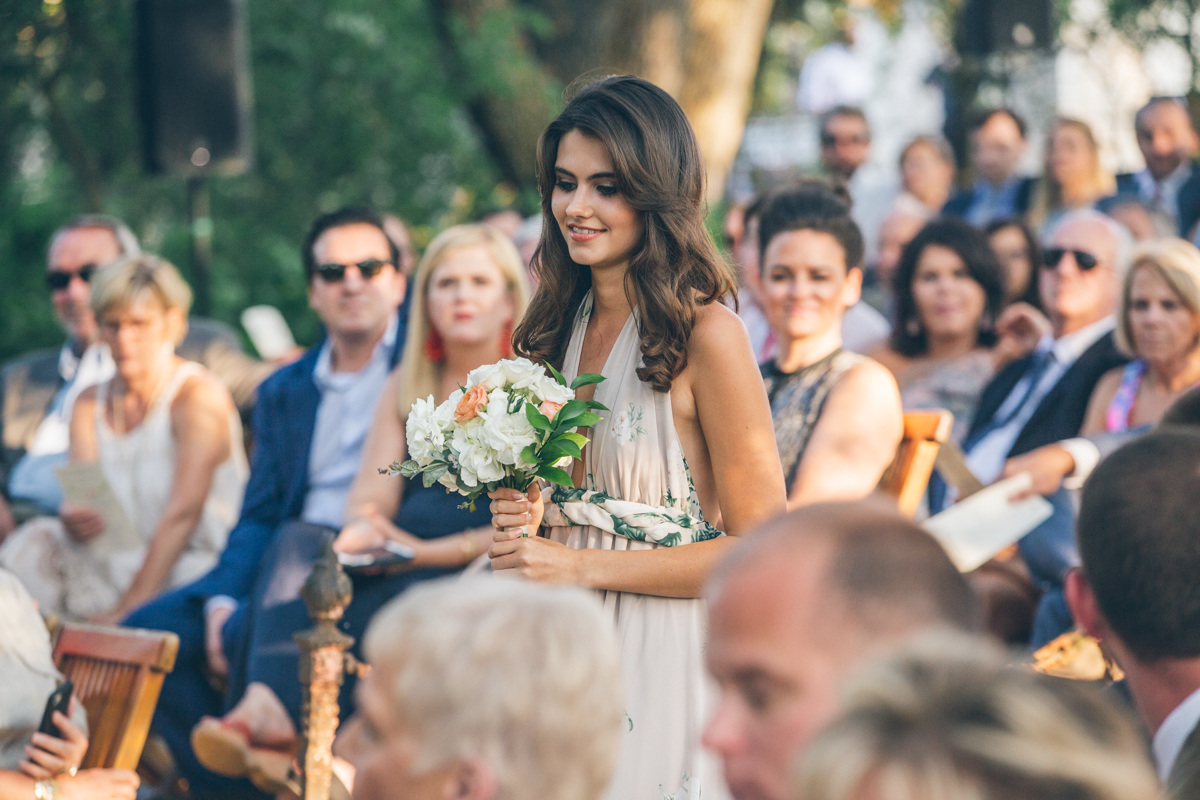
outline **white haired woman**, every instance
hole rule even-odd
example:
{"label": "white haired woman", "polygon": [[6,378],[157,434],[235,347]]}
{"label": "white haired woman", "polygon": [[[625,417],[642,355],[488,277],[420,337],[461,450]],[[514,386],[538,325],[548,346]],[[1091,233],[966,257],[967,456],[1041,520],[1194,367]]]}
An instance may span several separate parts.
{"label": "white haired woman", "polygon": [[237,410],[227,388],[204,367],[176,356],[174,349],[185,335],[192,292],[173,265],[155,256],[141,255],[121,259],[95,273],[90,297],[103,343],[110,349],[117,373],[111,380],[82,392],[74,404],[70,426],[70,462],[97,465],[130,525],[122,532],[122,520],[104,517],[99,509],[64,503],[57,518],[37,518],[13,534],[0,551],[0,564],[23,577],[43,612],[111,624],[167,588],[193,581],[212,568],[238,515],[248,471]]}
{"label": "white haired woman", "polygon": [[843,716],[824,730],[805,751],[792,797],[801,800],[1054,800],[1156,800],[1159,784],[1146,755],[1144,740],[1130,720],[1092,685],[1045,677],[1002,662],[983,642],[940,634],[915,643],[886,661],[868,668],[846,689]]}
{"label": "white haired woman", "polygon": [[435,800],[454,797],[491,800],[597,800],[608,783],[616,762],[624,718],[618,647],[610,624],[603,616],[599,601],[585,590],[479,577],[455,582],[435,582],[418,587],[381,610],[368,631],[365,648],[373,670],[358,686],[361,729],[347,754],[357,770],[353,795],[360,800]]}

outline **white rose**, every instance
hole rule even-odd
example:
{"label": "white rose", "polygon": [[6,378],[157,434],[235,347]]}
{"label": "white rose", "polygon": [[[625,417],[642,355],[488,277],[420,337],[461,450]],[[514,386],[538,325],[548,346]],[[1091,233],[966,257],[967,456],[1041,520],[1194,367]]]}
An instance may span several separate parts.
{"label": "white rose", "polygon": [[442,426],[437,419],[437,413],[432,394],[426,399],[419,399],[414,402],[406,422],[406,438],[409,457],[424,466],[430,462],[433,455],[443,449],[445,442]]}
{"label": "white rose", "polygon": [[551,376],[546,376],[532,388],[541,401],[549,401],[562,405],[574,398],[574,392],[566,386],[559,383]]}
{"label": "white rose", "polygon": [[479,437],[480,441],[495,452],[497,461],[502,465],[528,468],[534,465],[521,459],[520,455],[524,448],[536,442],[538,434],[526,417],[523,406],[519,412],[508,413],[507,408],[509,397],[502,389],[495,389],[489,396],[488,405],[481,415],[484,421]]}
{"label": "white rose", "polygon": [[482,434],[483,426],[472,419],[472,425],[455,427],[451,442],[451,446],[457,456],[460,468],[459,474],[464,484],[471,488],[483,483],[501,480],[506,475],[503,467],[496,458],[497,453],[478,437]]}
{"label": "white rose", "polygon": [[456,476],[452,470],[448,470],[437,479],[437,482],[449,490],[455,492],[460,492]]}
{"label": "white rose", "polygon": [[501,361],[494,364],[485,365],[472,370],[467,376],[466,388],[470,388],[476,385],[482,385],[489,392],[496,388],[503,387],[507,380],[506,361]]}

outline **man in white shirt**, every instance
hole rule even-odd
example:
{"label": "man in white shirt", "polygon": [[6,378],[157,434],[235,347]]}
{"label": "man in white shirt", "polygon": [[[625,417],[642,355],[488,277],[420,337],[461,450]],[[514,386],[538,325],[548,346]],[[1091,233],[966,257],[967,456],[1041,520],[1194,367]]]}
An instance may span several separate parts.
{"label": "man in white shirt", "polygon": [[1140,717],[1153,738],[1152,751],[1160,776],[1173,798],[1200,798],[1200,580],[1200,550],[1197,546],[1200,517],[1200,433],[1183,427],[1159,430],[1121,448],[1098,466],[1085,485],[1077,527],[1082,567],[1068,574],[1065,593],[1073,615],[1086,632],[1103,642],[1125,672],[1127,684]]}

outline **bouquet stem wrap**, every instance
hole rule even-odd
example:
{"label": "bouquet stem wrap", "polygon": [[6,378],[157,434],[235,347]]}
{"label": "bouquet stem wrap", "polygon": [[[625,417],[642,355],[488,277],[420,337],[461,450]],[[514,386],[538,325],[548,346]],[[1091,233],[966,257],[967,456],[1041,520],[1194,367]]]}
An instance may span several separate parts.
{"label": "bouquet stem wrap", "polygon": [[549,526],[591,526],[631,540],[652,542],[661,546],[679,546],[716,538],[724,534],[706,521],[697,519],[677,509],[620,500],[598,491],[552,485],[543,487],[542,495],[545,506],[543,524]]}

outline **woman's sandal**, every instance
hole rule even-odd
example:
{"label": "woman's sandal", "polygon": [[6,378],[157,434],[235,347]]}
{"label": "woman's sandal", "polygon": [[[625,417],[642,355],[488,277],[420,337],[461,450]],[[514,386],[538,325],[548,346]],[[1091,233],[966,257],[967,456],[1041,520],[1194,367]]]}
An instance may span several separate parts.
{"label": "woman's sandal", "polygon": [[192,730],[191,743],[197,758],[204,767],[218,774],[230,777],[247,777],[259,789],[270,794],[299,790],[299,785],[292,768],[296,747],[295,741],[264,746],[252,745],[250,732],[247,726],[239,720],[225,720],[206,717]]}

